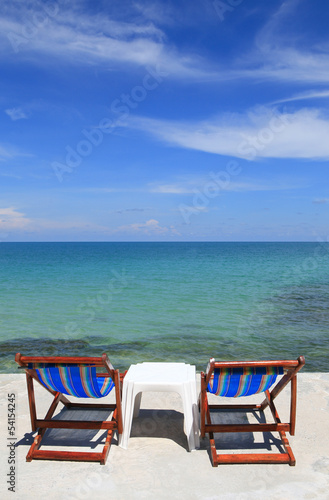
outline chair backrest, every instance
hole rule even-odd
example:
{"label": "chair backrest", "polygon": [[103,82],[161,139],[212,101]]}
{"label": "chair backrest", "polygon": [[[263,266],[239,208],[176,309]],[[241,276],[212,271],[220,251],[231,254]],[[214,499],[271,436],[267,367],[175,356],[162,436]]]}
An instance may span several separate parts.
{"label": "chair backrest", "polygon": [[267,391],[276,381],[278,376],[282,375],[288,370],[293,369],[298,365],[298,361],[267,361],[233,362],[216,362],[212,357],[208,364],[206,375],[206,382],[207,392],[224,397],[236,397],[249,396],[258,393]]}
{"label": "chair backrest", "polygon": [[[114,374],[114,370],[106,355],[99,358],[77,357],[30,357],[17,354],[15,358],[22,368],[51,392],[56,392],[81,398],[99,398],[107,396],[113,388],[115,384],[113,378]],[[96,368],[103,367],[107,373],[98,374]]]}
{"label": "chair backrest", "polygon": [[283,374],[283,367],[245,367],[227,368],[223,367],[221,368],[215,368],[207,386],[207,391],[213,394],[224,397],[236,397],[247,396],[266,391],[275,383],[277,376]]}
{"label": "chair backrest", "polygon": [[96,366],[76,365],[57,365],[37,364],[35,365],[30,365],[32,370],[34,368],[38,376],[39,380],[46,388],[69,395],[82,398],[99,398],[107,396],[115,385],[110,377],[96,377]]}

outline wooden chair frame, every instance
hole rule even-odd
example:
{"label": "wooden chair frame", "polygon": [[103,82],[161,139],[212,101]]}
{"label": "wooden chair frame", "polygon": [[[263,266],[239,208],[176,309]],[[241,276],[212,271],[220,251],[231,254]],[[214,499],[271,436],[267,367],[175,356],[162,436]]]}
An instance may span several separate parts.
{"label": "wooden chair frame", "polygon": [[[25,369],[32,431],[37,433],[26,457],[26,461],[30,462],[34,459],[47,460],[60,460],[100,462],[101,466],[105,464],[109,452],[114,430],[121,434],[123,429],[121,401],[122,391],[122,382],[124,375],[120,375],[119,371],[114,369],[108,357],[104,354],[100,357],[54,357],[32,356],[23,356],[17,352],[15,359],[22,369]],[[47,388],[40,382],[35,369],[29,367],[31,363],[38,363],[84,365],[91,365],[104,368],[106,373],[97,373],[97,377],[111,377],[114,383],[115,399],[115,404],[93,403],[89,404],[69,401],[62,393],[51,390]],[[41,442],[45,433],[48,428],[89,429],[107,429],[107,433],[105,443],[102,452],[87,452],[47,450],[40,450]],[[56,420],[51,420],[60,401],[67,408],[89,408],[109,409],[113,410],[112,419],[108,421]],[[40,385],[54,396],[54,398],[44,419],[38,419],[36,409],[33,381],[36,380]]]}
{"label": "wooden chair frame", "polygon": [[[296,462],[288,440],[285,432],[295,435],[296,415],[297,389],[297,372],[305,365],[305,358],[301,355],[297,360],[283,361],[218,362],[210,358],[206,373],[202,372],[201,377],[200,411],[201,415],[201,437],[205,437],[205,433],[209,434],[212,463],[215,468],[220,464],[244,464],[248,463],[267,464],[282,463],[294,466]],[[271,391],[265,391],[265,400],[260,404],[251,404],[247,405],[241,404],[232,405],[228,404],[208,404],[208,398],[207,387],[211,376],[215,369],[223,367],[227,368],[244,367],[282,367],[284,370],[284,374]],[[254,453],[232,454],[217,453],[214,437],[214,433],[220,433],[224,432],[278,432],[280,436],[285,453],[272,453],[262,454]],[[237,424],[230,424],[226,425],[218,424],[213,424],[211,420],[210,410],[237,410],[256,411],[263,412],[269,406],[275,423]],[[273,401],[290,382],[291,386],[290,411],[290,419],[288,423],[282,423]]]}

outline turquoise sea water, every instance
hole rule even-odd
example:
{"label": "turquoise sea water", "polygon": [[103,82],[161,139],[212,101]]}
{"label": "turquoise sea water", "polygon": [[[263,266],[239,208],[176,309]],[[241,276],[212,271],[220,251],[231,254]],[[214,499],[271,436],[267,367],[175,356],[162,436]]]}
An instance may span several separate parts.
{"label": "turquoise sea water", "polygon": [[209,356],[224,360],[235,359],[292,359],[302,354],[306,357],[305,371],[329,371],[329,243],[0,243],[0,372],[16,371],[14,353],[53,355],[98,355],[106,351],[115,367],[126,370],[131,363],[143,361],[182,361],[195,364],[198,370],[205,369]]}

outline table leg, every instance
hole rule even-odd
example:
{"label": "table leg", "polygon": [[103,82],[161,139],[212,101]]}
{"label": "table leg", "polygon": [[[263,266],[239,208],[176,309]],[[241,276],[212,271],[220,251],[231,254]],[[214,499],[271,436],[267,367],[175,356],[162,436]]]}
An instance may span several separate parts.
{"label": "table leg", "polygon": [[190,383],[184,383],[181,392],[181,396],[183,401],[184,417],[184,423],[185,431],[187,436],[189,451],[195,450],[195,449],[200,447],[197,411],[197,405],[196,398],[193,391],[193,388]]}
{"label": "table leg", "polygon": [[139,393],[135,395],[134,409],[133,414],[133,418],[138,417],[141,403],[142,396],[142,392],[139,392]]}
{"label": "table leg", "polygon": [[133,416],[134,404],[134,383],[127,382],[129,383],[124,384],[122,399],[123,428],[123,432],[119,438],[119,446],[122,448],[127,449],[131,430]]}

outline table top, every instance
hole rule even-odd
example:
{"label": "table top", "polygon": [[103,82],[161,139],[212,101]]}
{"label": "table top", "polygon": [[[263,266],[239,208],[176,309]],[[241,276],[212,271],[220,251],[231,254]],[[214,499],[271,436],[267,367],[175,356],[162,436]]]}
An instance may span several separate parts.
{"label": "table top", "polygon": [[137,383],[146,383],[149,385],[169,384],[174,384],[191,382],[195,382],[196,371],[195,370],[195,366],[183,363],[165,362],[145,362],[135,365],[131,365],[124,379],[124,383],[132,382]]}

